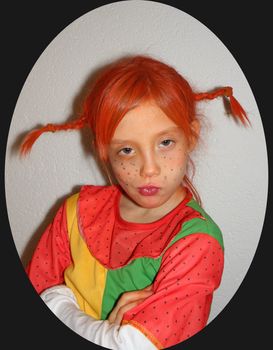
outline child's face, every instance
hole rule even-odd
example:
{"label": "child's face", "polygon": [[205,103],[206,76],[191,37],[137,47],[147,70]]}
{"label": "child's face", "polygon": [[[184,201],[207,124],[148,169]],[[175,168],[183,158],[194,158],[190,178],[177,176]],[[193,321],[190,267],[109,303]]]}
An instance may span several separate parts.
{"label": "child's face", "polygon": [[[109,160],[114,174],[117,180],[132,201],[145,208],[156,208],[173,199],[181,192],[181,186],[182,180],[185,174],[189,151],[193,148],[188,144],[182,131],[156,104],[149,103],[145,103],[128,112],[117,126],[109,147]],[[154,193],[148,195],[139,190],[139,187],[148,186],[152,185],[160,189]]]}

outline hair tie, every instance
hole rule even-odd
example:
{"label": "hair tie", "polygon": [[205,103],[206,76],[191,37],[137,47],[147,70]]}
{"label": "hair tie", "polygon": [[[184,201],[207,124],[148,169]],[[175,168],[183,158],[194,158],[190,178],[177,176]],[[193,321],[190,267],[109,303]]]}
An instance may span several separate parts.
{"label": "hair tie", "polygon": [[233,95],[233,91],[232,87],[228,86],[226,87],[220,88],[212,92],[198,93],[194,94],[194,98],[197,102],[198,101],[206,99],[212,100],[220,96],[224,96],[228,98],[229,98],[231,112],[232,116],[236,119],[239,119],[245,126],[248,122],[248,124],[251,125],[246,113],[240,104]]}
{"label": "hair tie", "polygon": [[47,124],[43,129],[45,130],[43,131],[54,132],[56,131],[56,126],[55,126],[52,124]]}
{"label": "hair tie", "polygon": [[228,87],[230,86],[226,87],[225,88],[225,96],[231,98],[229,97],[233,96],[233,91],[232,87]]}

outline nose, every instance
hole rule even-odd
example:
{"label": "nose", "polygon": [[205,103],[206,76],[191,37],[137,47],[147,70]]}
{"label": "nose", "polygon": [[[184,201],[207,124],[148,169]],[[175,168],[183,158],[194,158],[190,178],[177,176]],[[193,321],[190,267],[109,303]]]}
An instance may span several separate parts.
{"label": "nose", "polygon": [[157,161],[156,162],[156,157],[153,155],[147,155],[143,158],[142,165],[140,171],[140,175],[145,178],[148,177],[152,177],[156,176],[160,174],[160,167]]}

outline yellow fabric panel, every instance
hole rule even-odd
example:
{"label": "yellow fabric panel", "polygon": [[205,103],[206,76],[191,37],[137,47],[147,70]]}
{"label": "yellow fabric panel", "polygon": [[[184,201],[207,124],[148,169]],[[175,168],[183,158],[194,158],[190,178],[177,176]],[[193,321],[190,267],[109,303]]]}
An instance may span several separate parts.
{"label": "yellow fabric panel", "polygon": [[73,263],[65,270],[64,277],[66,285],[71,288],[75,295],[81,309],[88,314],[96,319],[101,319],[101,309],[107,274],[107,270],[92,256],[86,244],[79,231],[77,216],[77,202],[79,193],[68,198],[66,204],[68,229],[70,240],[71,255]]}

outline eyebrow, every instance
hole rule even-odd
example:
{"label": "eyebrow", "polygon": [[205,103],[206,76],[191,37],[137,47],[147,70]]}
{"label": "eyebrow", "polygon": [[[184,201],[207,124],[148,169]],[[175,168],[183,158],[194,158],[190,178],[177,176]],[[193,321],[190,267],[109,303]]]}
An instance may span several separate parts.
{"label": "eyebrow", "polygon": [[[155,135],[156,137],[160,137],[161,136],[169,133],[173,131],[177,131],[181,129],[181,127],[177,126],[173,126],[175,127],[171,127],[162,131]],[[128,143],[132,143],[135,141],[127,139],[125,140],[116,139],[112,139],[111,142],[111,144],[117,144]]]}

